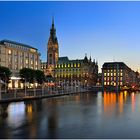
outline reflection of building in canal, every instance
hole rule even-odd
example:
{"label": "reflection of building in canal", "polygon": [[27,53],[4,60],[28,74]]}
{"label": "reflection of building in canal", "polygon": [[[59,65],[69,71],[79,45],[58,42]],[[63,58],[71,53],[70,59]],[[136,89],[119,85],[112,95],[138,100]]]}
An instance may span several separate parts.
{"label": "reflection of building in canal", "polygon": [[49,105],[52,105],[53,107],[50,111],[49,109],[48,120],[48,138],[57,138],[57,134],[58,124],[58,113],[57,106],[58,105],[54,104],[54,100],[49,100]]}
{"label": "reflection of building in canal", "polygon": [[33,122],[33,120],[35,116],[33,112],[34,112],[33,104],[32,101],[28,101],[30,102],[25,102],[26,106],[25,108],[26,112],[27,120],[29,124],[30,122],[29,129],[29,138],[35,138],[36,134],[36,130],[37,132],[36,127],[36,122]]}
{"label": "reflection of building in canal", "polygon": [[136,101],[134,91],[131,95],[132,108],[132,112],[136,111],[135,110],[135,103]]}
{"label": "reflection of building in canal", "polygon": [[8,116],[7,107],[8,109],[8,104],[1,104],[0,107],[0,117],[2,117],[6,118]]}
{"label": "reflection of building in canal", "polygon": [[103,97],[104,111],[104,112],[108,114],[108,113],[111,114],[113,113],[115,109],[120,109],[118,110],[120,114],[121,113],[123,112],[124,104],[126,102],[127,96],[127,92],[125,91],[117,94],[112,92],[113,93],[107,92],[109,93],[105,92],[104,91]]}
{"label": "reflection of building in canal", "polygon": [[25,108],[27,120],[29,124],[29,134],[28,132],[29,138],[36,138],[37,132],[37,127],[38,123],[37,125],[38,122],[34,121],[37,117],[39,113],[38,112],[42,110],[42,100],[35,100],[31,101],[27,101],[23,103],[25,103]]}

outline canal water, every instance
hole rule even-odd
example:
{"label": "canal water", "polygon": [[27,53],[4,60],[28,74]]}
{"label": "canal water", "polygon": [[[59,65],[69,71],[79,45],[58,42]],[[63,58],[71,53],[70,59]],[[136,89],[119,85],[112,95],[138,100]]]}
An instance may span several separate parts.
{"label": "canal water", "polygon": [[77,138],[81,139],[83,138],[87,139],[90,138],[94,139],[101,138],[124,138],[128,139],[140,138],[140,93],[132,93],[124,92],[118,93],[98,92],[96,93],[93,92],[89,93],[80,93],[76,95],[64,96],[46,99],[28,101],[24,102],[20,102],[5,104],[0,104],[0,138],[46,138],[72,138],[76,139]]}

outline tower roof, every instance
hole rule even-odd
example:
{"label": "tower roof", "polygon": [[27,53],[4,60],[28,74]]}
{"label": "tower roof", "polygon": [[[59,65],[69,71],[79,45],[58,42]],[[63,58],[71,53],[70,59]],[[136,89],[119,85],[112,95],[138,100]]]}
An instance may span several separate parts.
{"label": "tower roof", "polygon": [[50,30],[50,38],[53,43],[57,43],[56,30],[54,24],[54,18],[52,18],[52,26]]}

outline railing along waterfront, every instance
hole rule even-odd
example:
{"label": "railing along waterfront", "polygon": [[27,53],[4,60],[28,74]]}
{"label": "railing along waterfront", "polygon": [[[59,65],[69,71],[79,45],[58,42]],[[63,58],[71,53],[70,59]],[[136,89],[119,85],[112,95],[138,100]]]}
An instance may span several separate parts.
{"label": "railing along waterfront", "polygon": [[1,97],[0,102],[11,101],[25,100],[37,98],[43,98],[48,97],[59,96],[66,95],[74,93],[85,92],[89,91],[87,87],[77,86],[78,87],[74,86],[73,87],[71,86],[65,86],[67,87],[60,88],[46,87],[48,88],[42,87],[38,88],[34,88],[18,89],[14,88],[16,89],[7,90],[7,92],[6,92],[2,90],[0,92]]}

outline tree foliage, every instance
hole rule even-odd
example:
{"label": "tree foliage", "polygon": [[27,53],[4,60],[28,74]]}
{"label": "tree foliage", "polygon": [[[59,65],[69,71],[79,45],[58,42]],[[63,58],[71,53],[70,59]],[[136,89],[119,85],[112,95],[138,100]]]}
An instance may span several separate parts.
{"label": "tree foliage", "polygon": [[26,79],[26,82],[32,83],[36,82],[40,84],[44,83],[42,82],[45,81],[45,76],[43,72],[39,70],[35,70],[28,68],[24,68],[20,70],[20,75],[22,82],[25,82]]}
{"label": "tree foliage", "polygon": [[9,68],[1,66],[0,67],[0,79],[5,82],[8,83],[9,83],[10,77],[12,73]]}
{"label": "tree foliage", "polygon": [[39,70],[35,70],[35,78],[38,83],[41,84],[45,81],[45,76],[43,71]]}

